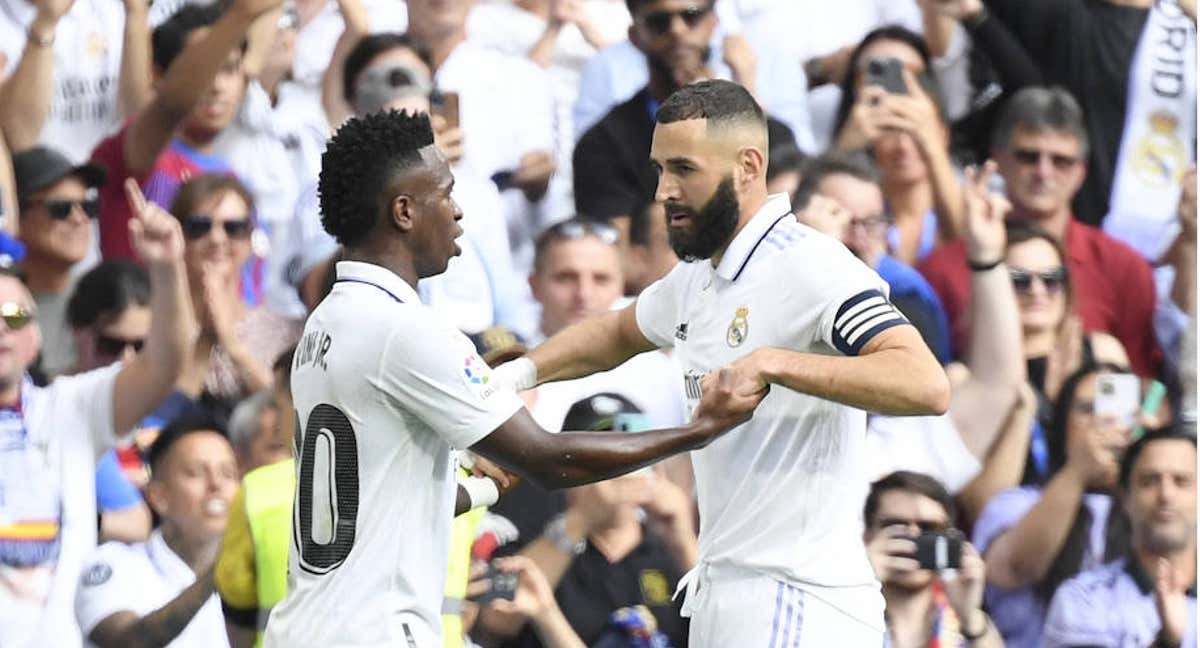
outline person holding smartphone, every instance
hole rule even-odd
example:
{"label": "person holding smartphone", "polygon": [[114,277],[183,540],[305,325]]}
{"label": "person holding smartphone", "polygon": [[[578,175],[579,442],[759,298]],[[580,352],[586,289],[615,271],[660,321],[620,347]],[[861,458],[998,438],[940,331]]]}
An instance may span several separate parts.
{"label": "person holding smartphone", "polygon": [[[873,483],[864,506],[864,540],[873,571],[883,585],[887,631],[884,645],[888,647],[999,648],[1005,646],[999,633],[982,607],[985,579],[983,560],[971,544],[963,540],[962,533],[954,528],[956,513],[953,497],[939,481],[927,475],[906,471],[897,471]],[[924,558],[937,558],[936,552],[921,551],[921,545],[935,546],[938,541],[946,548],[944,569],[936,571],[937,563]]]}

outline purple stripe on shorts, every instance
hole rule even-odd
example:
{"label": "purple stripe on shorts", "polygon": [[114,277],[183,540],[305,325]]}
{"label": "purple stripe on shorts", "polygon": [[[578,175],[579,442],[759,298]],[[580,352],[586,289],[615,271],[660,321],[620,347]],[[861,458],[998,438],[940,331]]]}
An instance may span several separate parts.
{"label": "purple stripe on shorts", "polygon": [[775,610],[773,617],[772,634],[769,648],[776,648],[776,643],[779,627],[779,615],[781,607],[781,600],[784,587],[783,582],[777,582],[777,592]]}

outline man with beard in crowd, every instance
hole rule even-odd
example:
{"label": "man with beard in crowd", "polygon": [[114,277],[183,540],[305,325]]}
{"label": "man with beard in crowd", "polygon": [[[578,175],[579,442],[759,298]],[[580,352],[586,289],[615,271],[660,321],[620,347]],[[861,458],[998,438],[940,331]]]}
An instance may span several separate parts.
{"label": "man with beard in crowd", "polygon": [[679,582],[688,590],[682,613],[692,617],[689,642],[693,648],[737,645],[880,646],[884,638],[883,601],[859,535],[862,522],[854,515],[867,492],[864,409],[894,415],[940,414],[948,408],[949,386],[945,374],[918,334],[888,301],[886,284],[838,241],[797,223],[786,195],[767,196],[767,127],[762,110],[744,88],[727,81],[703,81],[678,90],[658,109],[650,156],[658,177],[656,201],[664,203],[671,245],[684,262],[643,292],[633,305],[568,327],[525,356],[497,368],[499,381],[525,389],[542,382],[570,379],[613,367],[639,352],[672,346],[684,369],[688,399],[693,406],[701,396],[700,377],[730,361],[745,394],[772,387],[750,422],[693,454],[701,522],[698,565]]}

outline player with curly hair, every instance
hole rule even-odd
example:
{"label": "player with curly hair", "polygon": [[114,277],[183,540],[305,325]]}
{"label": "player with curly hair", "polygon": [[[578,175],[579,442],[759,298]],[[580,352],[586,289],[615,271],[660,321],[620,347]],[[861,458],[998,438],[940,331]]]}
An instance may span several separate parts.
{"label": "player with curly hair", "polygon": [[272,610],[265,636],[267,646],[387,645],[425,648],[441,645],[439,619],[452,514],[496,501],[495,483],[455,497],[455,448],[468,449],[518,472],[544,487],[557,488],[606,479],[641,467],[669,455],[703,446],[750,416],[763,393],[733,395],[734,376],[724,371],[714,375],[691,423],[681,428],[634,433],[550,434],[537,425],[512,390],[501,386],[465,336],[418,300],[417,280],[444,272],[451,257],[457,255],[462,212],[450,196],[455,181],[445,158],[434,145],[428,116],[389,111],[349,120],[334,135],[323,156],[319,187],[323,227],[345,247],[332,291],[311,313],[293,361],[291,387],[297,414],[297,482],[287,598]]}

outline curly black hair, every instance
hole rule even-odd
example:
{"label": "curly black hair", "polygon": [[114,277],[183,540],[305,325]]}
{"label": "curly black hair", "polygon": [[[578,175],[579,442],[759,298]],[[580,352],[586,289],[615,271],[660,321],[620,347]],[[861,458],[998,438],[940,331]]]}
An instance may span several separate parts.
{"label": "curly black hair", "polygon": [[344,246],[356,245],[367,237],[384,206],[392,197],[380,195],[394,176],[422,163],[420,149],[433,144],[434,138],[428,115],[423,113],[411,114],[392,110],[352,118],[343,124],[333,136],[323,154],[318,186],[322,224],[325,230]]}

